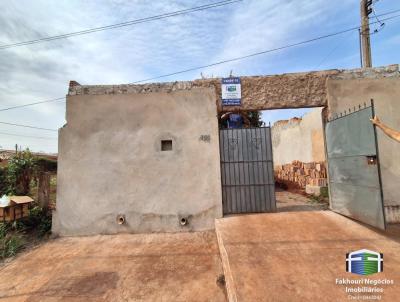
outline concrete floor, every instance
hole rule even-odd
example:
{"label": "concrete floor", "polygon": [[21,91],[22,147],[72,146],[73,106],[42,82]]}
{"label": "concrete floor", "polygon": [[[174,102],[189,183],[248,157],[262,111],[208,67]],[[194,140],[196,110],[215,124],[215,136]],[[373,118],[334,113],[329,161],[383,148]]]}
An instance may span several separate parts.
{"label": "concrete floor", "polygon": [[335,284],[337,278],[360,279],[358,275],[346,273],[345,268],[346,253],[361,249],[370,249],[384,254],[384,272],[369,276],[370,279],[394,279],[394,285],[384,286],[384,293],[381,301],[400,301],[400,227],[393,227],[385,234],[329,211],[315,211],[313,212],[294,212],[254,215],[247,215],[218,219],[216,223],[217,234],[227,283],[229,301],[272,301],[276,302],[305,301],[349,301],[344,286]]}
{"label": "concrete floor", "polygon": [[328,210],[328,204],[319,203],[310,199],[306,196],[292,192],[280,189],[281,188],[276,188],[276,201],[277,211],[282,212],[315,211]]}
{"label": "concrete floor", "polygon": [[29,252],[23,254],[4,266],[0,268],[0,301],[149,301],[226,301],[225,288],[218,285],[216,281],[222,270],[215,232],[199,232],[197,233],[126,235],[62,238],[51,241]]}

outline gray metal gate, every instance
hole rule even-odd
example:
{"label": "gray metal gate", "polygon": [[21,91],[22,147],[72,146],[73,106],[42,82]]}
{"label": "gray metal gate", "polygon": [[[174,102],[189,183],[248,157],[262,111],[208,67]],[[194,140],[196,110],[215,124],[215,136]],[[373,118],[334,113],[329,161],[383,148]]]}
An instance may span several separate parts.
{"label": "gray metal gate", "polygon": [[373,101],[370,106],[364,105],[344,113],[327,122],[325,127],[326,143],[328,162],[329,180],[330,206],[332,210],[349,217],[381,229],[385,229],[385,224],[382,189],[379,164],[376,131],[369,119],[374,115]]}
{"label": "gray metal gate", "polygon": [[270,127],[263,127],[261,128],[225,129],[220,129],[220,148],[221,170],[223,209],[223,214],[249,213],[270,212],[276,209],[271,136],[271,131]]}

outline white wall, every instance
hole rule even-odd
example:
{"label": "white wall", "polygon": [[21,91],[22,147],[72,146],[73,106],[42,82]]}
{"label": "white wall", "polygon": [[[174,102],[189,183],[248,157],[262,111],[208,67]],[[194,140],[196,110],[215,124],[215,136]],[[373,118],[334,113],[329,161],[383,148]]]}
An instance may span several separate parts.
{"label": "white wall", "polygon": [[304,162],[316,162],[325,161],[325,157],[322,122],[321,114],[322,108],[317,108],[304,115],[301,121],[291,120],[287,123],[278,122],[273,125],[272,130],[272,139],[273,149],[274,165],[281,165],[290,163],[295,160],[298,160]]}

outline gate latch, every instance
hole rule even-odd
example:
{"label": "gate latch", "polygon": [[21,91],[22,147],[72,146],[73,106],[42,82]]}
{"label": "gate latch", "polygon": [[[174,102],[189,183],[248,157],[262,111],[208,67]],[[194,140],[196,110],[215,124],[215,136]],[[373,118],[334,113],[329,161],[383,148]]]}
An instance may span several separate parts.
{"label": "gate latch", "polygon": [[377,163],[377,156],[375,155],[368,155],[370,156],[366,156],[368,165],[376,165]]}

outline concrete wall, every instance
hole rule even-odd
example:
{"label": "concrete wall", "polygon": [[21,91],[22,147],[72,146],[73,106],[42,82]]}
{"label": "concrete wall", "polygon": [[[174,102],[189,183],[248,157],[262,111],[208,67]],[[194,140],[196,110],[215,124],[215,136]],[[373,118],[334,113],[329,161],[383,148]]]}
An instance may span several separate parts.
{"label": "concrete wall", "polygon": [[[229,107],[221,107],[220,90],[220,79],[202,79],[188,82],[156,83],[137,85],[97,85],[85,86],[72,82],[67,99],[67,125],[60,130],[57,205],[53,218],[53,232],[62,235],[81,235],[124,232],[154,232],[210,229],[214,227],[214,218],[222,216],[217,115]],[[398,64],[386,67],[362,70],[337,70],[268,76],[242,77],[242,110],[262,110],[278,108],[297,108],[329,105],[332,114],[373,98],[377,101],[377,112],[386,123],[395,128],[400,128],[398,99],[400,74]],[[400,145],[379,133],[379,141],[387,216],[399,221],[400,203],[397,196],[400,171],[399,167]],[[307,150],[302,142],[295,147],[306,163],[320,156],[322,152],[313,152],[313,141],[318,141],[322,135],[314,132]],[[162,139],[172,139],[174,150],[162,152],[160,148]],[[127,223],[119,226],[115,219],[119,213],[125,215]],[[189,225],[185,227],[178,225],[181,216],[189,217]],[[279,160],[279,151],[274,151],[277,161],[284,161],[287,154],[283,153]]]}
{"label": "concrete wall", "polygon": [[[382,121],[391,127],[400,130],[400,78],[398,72],[397,76],[380,78],[369,77],[356,79],[349,77],[335,77],[327,81],[327,86],[329,113],[332,116],[336,114],[365,102],[369,104],[371,98],[374,98],[376,113]],[[384,201],[387,221],[392,222],[400,222],[400,197],[399,193],[400,175],[400,143],[388,138],[383,132],[378,129],[378,143],[381,167],[383,187]]]}
{"label": "concrete wall", "polygon": [[[67,98],[67,124],[59,131],[59,153],[57,205],[53,218],[53,232],[62,235],[76,235],[107,234],[121,232],[167,232],[214,229],[214,218],[222,216],[217,114],[215,89],[209,88],[193,88],[185,90],[131,93],[126,91],[118,94],[74,94],[80,87],[70,88],[70,94]],[[163,139],[173,141],[173,151],[161,151],[161,143]],[[118,225],[115,220],[119,213],[126,216],[126,224]],[[188,217],[190,225],[183,227],[178,223],[181,216]]]}
{"label": "concrete wall", "polygon": [[274,165],[280,165],[292,163],[292,161],[296,160],[307,163],[314,162],[321,162],[325,161],[325,156],[322,119],[321,114],[322,108],[317,108],[304,115],[302,119],[293,119],[285,121],[280,121],[275,123],[272,128],[272,141],[273,147]]}

